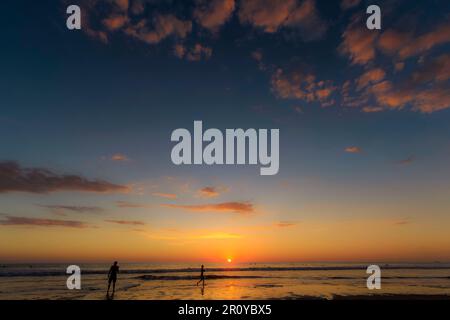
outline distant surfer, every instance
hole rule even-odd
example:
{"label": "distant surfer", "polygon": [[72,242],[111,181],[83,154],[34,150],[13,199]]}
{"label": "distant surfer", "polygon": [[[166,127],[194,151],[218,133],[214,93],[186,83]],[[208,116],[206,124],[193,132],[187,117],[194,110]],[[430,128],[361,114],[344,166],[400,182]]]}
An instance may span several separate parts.
{"label": "distant surfer", "polygon": [[107,296],[109,296],[109,292],[111,284],[111,282],[113,283],[113,287],[112,294],[113,296],[115,292],[115,286],[117,279],[117,275],[119,271],[119,268],[118,263],[116,260],[112,266],[111,266],[109,271],[108,274],[108,285]]}
{"label": "distant surfer", "polygon": [[197,283],[197,287],[201,281],[203,286],[205,285],[204,270],[204,265],[201,265],[200,275],[200,279]]}

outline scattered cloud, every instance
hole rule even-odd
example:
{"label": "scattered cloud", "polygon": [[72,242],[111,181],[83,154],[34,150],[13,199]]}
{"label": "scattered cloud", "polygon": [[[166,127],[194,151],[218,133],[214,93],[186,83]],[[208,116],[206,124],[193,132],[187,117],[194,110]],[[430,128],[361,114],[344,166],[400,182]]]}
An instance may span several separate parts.
{"label": "scattered cloud", "polygon": [[168,193],[154,192],[156,193],[152,193],[152,196],[171,199],[176,199],[177,197],[177,195],[172,193]]}
{"label": "scattered cloud", "polygon": [[218,196],[223,193],[228,191],[229,189],[228,187],[220,186],[216,187],[212,186],[207,186],[203,188],[202,187],[199,191],[198,189],[198,194],[200,197],[209,198],[213,198]]}
{"label": "scattered cloud", "polygon": [[113,220],[109,219],[111,220],[105,220],[105,222],[114,223],[114,224],[127,225],[145,225],[145,223],[141,221],[129,220]]}
{"label": "scattered cloud", "polygon": [[361,153],[362,151],[363,150],[359,147],[355,146],[350,146],[345,148],[345,151],[349,153]]}
{"label": "scattered cloud", "polygon": [[336,88],[331,81],[322,81],[316,80],[316,76],[311,73],[304,72],[298,68],[293,68],[288,71],[278,68],[272,76],[271,80],[272,90],[275,94],[277,96],[284,99],[297,99],[304,100],[308,102],[319,101],[323,107],[334,104],[334,101],[330,97],[332,93],[336,90]]}
{"label": "scattered cloud", "polygon": [[68,212],[81,213],[93,213],[97,214],[103,212],[103,208],[96,206],[86,206],[66,205],[38,205],[41,207],[49,209],[54,213],[60,215],[64,215],[65,212],[70,211]]}
{"label": "scattered cloud", "polygon": [[359,77],[356,81],[357,85],[357,89],[360,90],[370,84],[374,84],[378,82],[379,82],[385,78],[386,74],[381,68],[374,68],[367,71]]}
{"label": "scattered cloud", "polygon": [[246,0],[240,2],[239,18],[242,24],[249,24],[268,33],[274,33],[282,29],[298,30],[304,40],[312,40],[320,38],[326,32],[327,26],[326,22],[321,19],[316,8],[316,4],[314,0],[297,1],[297,0],[276,1],[268,0]]}
{"label": "scattered cloud", "polygon": [[113,155],[112,154],[111,159],[113,161],[128,161],[130,160],[127,156],[123,154],[118,153]]}
{"label": "scattered cloud", "polygon": [[81,228],[85,228],[89,226],[85,223],[80,221],[65,220],[45,219],[36,218],[20,217],[5,215],[6,220],[0,220],[0,225],[7,226],[26,226],[49,227],[58,227]]}
{"label": "scattered cloud", "polygon": [[248,214],[254,212],[253,204],[246,202],[227,202],[223,203],[210,204],[194,205],[186,205],[164,204],[161,206],[165,207],[182,209],[196,212],[226,212],[244,214]]}
{"label": "scattered cloud", "polygon": [[176,44],[174,48],[174,52],[175,56],[181,59],[185,59],[189,61],[194,61],[207,60],[211,57],[212,53],[212,49],[199,43],[198,43],[193,46],[194,47],[189,48],[181,44]]}
{"label": "scattered cloud", "polygon": [[434,29],[416,36],[410,31],[400,31],[393,29],[386,30],[380,37],[378,43],[379,48],[386,53],[396,56],[401,59],[405,59],[414,56],[419,55],[439,45],[450,42],[450,25],[447,23],[437,25]]}
{"label": "scattered cloud", "polygon": [[103,180],[90,180],[81,176],[72,174],[61,174],[55,173],[47,169],[37,168],[23,168],[18,163],[10,161],[0,162],[0,193],[17,192],[45,193],[63,191],[104,192],[118,192],[125,193],[130,191],[128,186],[114,184]]}
{"label": "scattered cloud", "polygon": [[139,204],[126,201],[116,201],[115,203],[117,207],[122,208],[144,208],[149,206],[144,204]]}
{"label": "scattered cloud", "polygon": [[127,26],[124,30],[125,34],[129,35],[149,44],[155,44],[167,38],[173,36],[183,40],[192,31],[192,22],[188,20],[183,20],[178,18],[174,15],[170,14],[165,15],[161,14],[156,14],[153,18],[153,27],[149,28],[146,20],[141,20],[136,24]]}
{"label": "scattered cloud", "polygon": [[359,4],[361,0],[342,0],[340,5],[343,10],[347,10],[356,6],[359,5]]}
{"label": "scattered cloud", "polygon": [[407,158],[403,159],[399,161],[398,160],[398,164],[403,165],[407,165],[412,163],[413,161],[414,163],[415,158],[414,156],[410,156]]}
{"label": "scattered cloud", "polygon": [[375,48],[375,42],[379,32],[374,32],[364,27],[361,22],[362,20],[362,15],[357,15],[353,17],[352,21],[343,33],[342,36],[342,41],[337,50],[342,54],[348,56],[352,64],[357,64],[364,65],[375,58],[376,53]]}
{"label": "scattered cloud", "polygon": [[393,222],[394,225],[398,226],[402,226],[407,225],[411,223],[410,219],[406,218],[402,219],[401,219]]}
{"label": "scattered cloud", "polygon": [[125,15],[121,15],[115,15],[105,18],[102,22],[105,27],[110,31],[115,31],[123,27],[128,21],[128,17]]}
{"label": "scattered cloud", "polygon": [[211,198],[219,196],[220,194],[216,189],[215,187],[205,187],[199,190],[199,192],[200,196],[202,197]]}
{"label": "scattered cloud", "polygon": [[298,223],[294,221],[280,221],[273,224],[277,227],[284,228],[288,227],[292,227],[298,225]]}
{"label": "scattered cloud", "polygon": [[194,11],[194,16],[197,22],[203,27],[213,32],[217,32],[220,28],[223,25],[229,20],[235,8],[235,0],[200,0],[197,7]]}

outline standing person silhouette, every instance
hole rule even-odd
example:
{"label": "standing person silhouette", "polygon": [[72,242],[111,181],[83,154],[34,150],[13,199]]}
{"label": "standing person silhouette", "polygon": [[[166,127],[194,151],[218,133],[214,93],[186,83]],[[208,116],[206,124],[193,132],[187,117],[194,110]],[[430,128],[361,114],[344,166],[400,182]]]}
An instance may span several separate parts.
{"label": "standing person silhouette", "polygon": [[109,296],[109,292],[111,284],[112,281],[113,283],[113,287],[112,296],[114,296],[115,290],[115,286],[117,279],[117,273],[119,272],[119,268],[118,263],[116,260],[112,266],[111,266],[109,271],[108,274],[108,285],[107,296]]}
{"label": "standing person silhouette", "polygon": [[197,283],[197,287],[201,281],[202,282],[204,287],[205,283],[204,272],[204,265],[201,265],[201,270],[200,279]]}

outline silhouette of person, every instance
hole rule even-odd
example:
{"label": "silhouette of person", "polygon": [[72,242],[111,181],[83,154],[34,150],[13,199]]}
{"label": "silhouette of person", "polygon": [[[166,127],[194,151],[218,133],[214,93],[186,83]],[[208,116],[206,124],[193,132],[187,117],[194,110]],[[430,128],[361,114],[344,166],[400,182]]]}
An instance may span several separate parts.
{"label": "silhouette of person", "polygon": [[109,296],[109,292],[111,284],[111,281],[113,284],[112,296],[114,296],[115,290],[115,286],[117,279],[117,273],[119,272],[119,268],[118,263],[116,260],[112,266],[111,266],[109,271],[108,274],[108,285],[107,296]]}
{"label": "silhouette of person", "polygon": [[201,281],[203,286],[205,285],[204,270],[204,265],[201,265],[201,270],[200,279],[197,283],[197,287]]}

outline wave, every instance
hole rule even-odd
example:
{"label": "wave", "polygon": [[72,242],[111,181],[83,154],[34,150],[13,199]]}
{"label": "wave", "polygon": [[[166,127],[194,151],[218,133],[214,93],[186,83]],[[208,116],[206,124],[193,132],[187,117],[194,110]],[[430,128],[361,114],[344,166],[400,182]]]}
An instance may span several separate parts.
{"label": "wave", "polygon": [[[269,272],[267,273],[276,272],[303,271],[341,271],[366,270],[367,265],[357,265],[353,266],[309,266],[287,267],[276,267],[272,266],[250,267],[220,268],[206,268],[206,272]],[[0,269],[0,277],[37,277],[66,276],[65,267],[58,269],[53,268],[50,270],[35,268],[13,268],[9,269],[6,267]],[[154,274],[181,273],[200,273],[200,268],[146,268],[144,269],[128,269],[120,270],[120,274],[124,274],[128,275],[139,274],[150,275]],[[450,265],[441,266],[397,265],[381,265],[381,270],[450,270]],[[108,269],[82,269],[81,273],[84,275],[103,275],[107,274]],[[191,276],[194,278],[198,278],[198,276]],[[440,277],[443,278],[450,278],[450,277]],[[334,277],[337,279],[340,277]]]}

